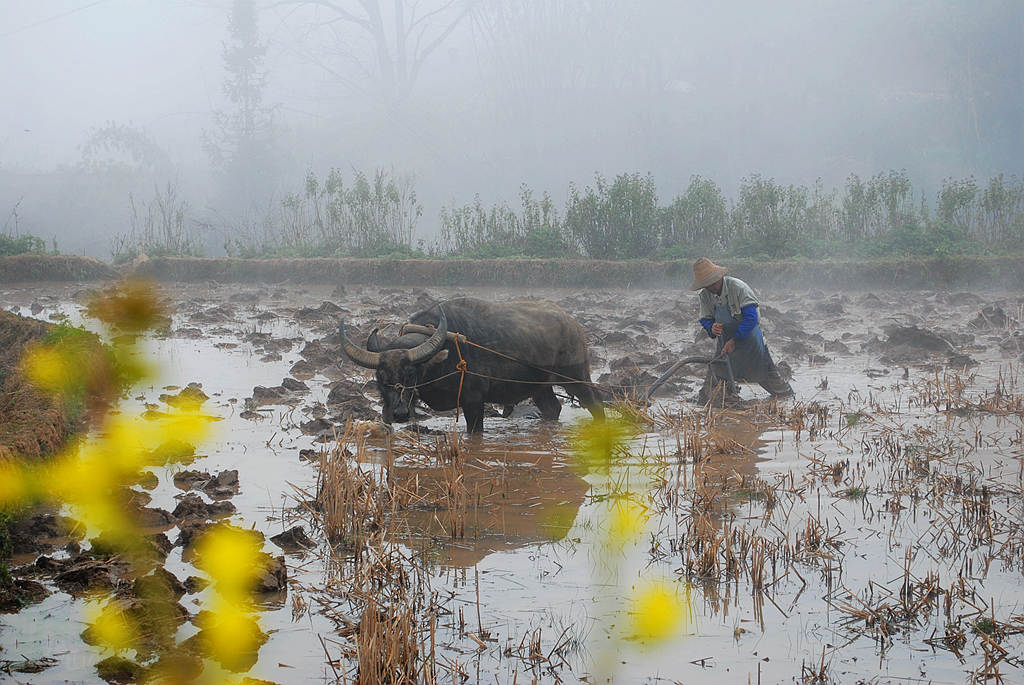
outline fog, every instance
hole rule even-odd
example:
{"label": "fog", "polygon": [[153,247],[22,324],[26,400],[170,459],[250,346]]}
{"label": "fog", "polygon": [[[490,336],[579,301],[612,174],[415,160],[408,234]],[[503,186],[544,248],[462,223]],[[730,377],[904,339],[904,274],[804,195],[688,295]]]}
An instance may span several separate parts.
{"label": "fog", "polygon": [[[291,193],[302,191],[307,173],[388,171],[409,181],[423,207],[415,235],[428,241],[436,234],[441,207],[515,200],[522,183],[561,202],[571,185],[587,186],[597,174],[651,173],[665,203],[683,190],[693,174],[711,178],[730,195],[745,176],[756,173],[787,183],[840,187],[851,173],[862,177],[903,168],[926,198],[943,179],[1024,172],[1024,4],[1011,0],[971,4],[955,0],[730,2],[575,0],[255,0],[256,29],[247,52],[229,52],[241,33],[228,22],[245,0],[4,0],[0,22],[0,232],[29,233],[57,241],[61,250],[109,258],[113,241],[132,227],[155,194],[174,194],[211,255],[220,251],[224,233],[252,223]],[[234,77],[248,84],[234,101],[224,87]]]}

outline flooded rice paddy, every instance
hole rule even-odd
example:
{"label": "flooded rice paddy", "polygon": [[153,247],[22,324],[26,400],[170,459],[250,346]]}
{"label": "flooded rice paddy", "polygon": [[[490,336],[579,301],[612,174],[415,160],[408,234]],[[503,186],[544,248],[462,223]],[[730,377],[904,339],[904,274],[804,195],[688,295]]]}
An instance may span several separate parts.
{"label": "flooded rice paddy", "polygon": [[[706,409],[693,404],[704,370],[690,366],[663,386],[650,408],[622,404],[610,414],[631,417],[634,428],[606,462],[595,463],[571,436],[590,414],[565,402],[559,422],[544,422],[525,404],[504,419],[495,406],[481,439],[466,437],[453,412],[425,415],[415,424],[383,429],[371,373],[349,363],[338,350],[337,319],[343,315],[355,341],[382,323],[385,339],[411,314],[458,293],[488,298],[539,297],[554,300],[588,329],[596,381],[625,395],[644,388],[676,359],[713,350],[696,321],[696,297],[683,290],[578,291],[221,285],[160,286],[174,313],[170,330],[145,343],[161,380],[133,391],[120,412],[157,410],[192,382],[208,397],[203,410],[220,418],[214,438],[196,448],[197,458],[153,469],[154,481],[135,488],[172,544],[184,530],[220,514],[266,535],[265,551],[286,558],[288,587],[261,604],[260,625],[268,637],[247,675],[272,682],[352,682],[529,683],[1024,682],[1024,335],[1024,298],[1019,293],[794,291],[762,293],[762,325],[774,358],[791,366],[796,399],[770,402],[758,386],[745,385],[735,406]],[[51,594],[18,613],[0,616],[0,659],[11,682],[95,682],[95,664],[110,654],[86,645],[81,638],[92,597],[67,593],[44,569],[69,563],[77,549],[57,542],[15,555],[13,575],[38,578]],[[81,287],[35,285],[0,289],[0,306],[36,318],[82,322]],[[665,588],[684,610],[677,629],[658,641],[636,634],[645,610],[636,600],[649,587]],[[180,580],[201,575],[176,545],[163,566]],[[230,502],[234,509],[195,517],[182,507],[188,491],[205,503]],[[208,592],[197,584],[180,601],[193,618]],[[188,620],[177,631],[182,641],[199,630]],[[24,661],[46,667],[37,674],[17,671]]]}

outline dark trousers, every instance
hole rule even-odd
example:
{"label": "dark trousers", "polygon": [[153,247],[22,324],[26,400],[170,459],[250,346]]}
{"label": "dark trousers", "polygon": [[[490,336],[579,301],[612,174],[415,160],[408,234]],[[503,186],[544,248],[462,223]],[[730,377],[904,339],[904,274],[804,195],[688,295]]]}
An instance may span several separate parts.
{"label": "dark trousers", "polygon": [[[781,377],[766,345],[763,352],[762,363],[757,365],[757,369],[744,377],[735,379],[739,381],[756,382],[773,397],[784,397],[793,395],[793,391],[789,383]],[[738,388],[727,388],[727,379],[719,377],[710,364],[705,381],[698,395],[698,403],[705,404],[711,397],[726,397],[733,396],[738,393]]]}

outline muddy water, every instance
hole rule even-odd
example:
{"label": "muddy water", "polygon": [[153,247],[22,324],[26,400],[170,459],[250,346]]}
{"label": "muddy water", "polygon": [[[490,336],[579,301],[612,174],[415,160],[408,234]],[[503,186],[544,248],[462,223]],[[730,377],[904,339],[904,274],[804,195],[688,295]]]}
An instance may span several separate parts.
{"label": "muddy water", "polygon": [[[472,682],[576,681],[589,674],[621,682],[781,682],[824,671],[833,680],[965,682],[994,649],[969,630],[959,654],[926,642],[952,625],[969,625],[972,610],[1010,625],[1020,615],[1021,563],[1006,546],[1021,545],[1021,414],[938,410],[924,402],[947,373],[973,378],[967,396],[987,394],[1008,374],[1019,373],[1021,298],[1015,294],[778,292],[764,294],[763,328],[774,357],[792,365],[797,402],[827,406],[826,429],[812,437],[779,419],[758,386],[743,386],[743,405],[718,413],[703,460],[679,454],[679,428],[670,421],[691,410],[702,371],[689,368],[660,396],[650,414],[664,418],[634,440],[630,454],[608,475],[574,469],[564,429],[590,415],[567,405],[556,426],[530,418],[487,417],[485,439],[467,443],[463,477],[471,506],[459,523],[428,505],[403,511],[399,529],[408,548],[430,560],[432,588],[451,597],[449,610],[462,608],[468,627],[462,632],[451,615],[439,622],[439,656],[450,671],[465,673]],[[164,287],[176,310],[171,335],[147,343],[163,374],[152,386],[138,389],[122,409],[131,413],[192,381],[211,397],[205,408],[223,419],[191,469],[239,469],[236,521],[273,535],[296,523],[295,502],[315,487],[316,469],[298,452],[323,446],[298,427],[323,413],[331,381],[343,376],[362,384],[370,375],[347,364],[301,374],[309,389],[244,412],[255,387],[281,385],[309,341],[321,340],[330,351],[337,313],[320,305],[333,302],[363,334],[380,320],[397,322],[453,290],[409,291],[369,288],[209,286]],[[589,330],[597,377],[609,385],[627,385],[646,371],[655,376],[677,356],[707,353],[710,343],[695,324],[695,298],[683,291],[543,291],[510,293],[479,289],[481,297],[539,296],[556,300]],[[729,481],[700,526],[737,528],[796,541],[813,522],[824,542],[788,572],[779,560],[765,600],[742,576],[721,582],[686,574],[681,542],[698,514],[698,484]],[[318,637],[332,638],[335,625],[315,609],[328,575],[318,554],[288,555],[291,590],[283,605],[267,607],[260,619],[270,637],[250,675],[282,683],[335,679]],[[86,602],[56,591],[43,603],[0,619],[0,658],[58,656],[44,681],[93,681],[100,654],[80,641]],[[681,635],[660,646],[621,639],[629,610],[623,598],[643,579],[665,579],[687,595],[693,617]],[[956,600],[947,614],[940,602],[883,631],[843,609],[900,605],[900,588],[933,575],[943,589],[962,577],[977,611]],[[0,306],[45,319],[81,320],[74,287],[35,285],[0,291]],[[610,486],[622,484],[651,507],[647,530],[632,544],[610,549],[604,544]],[[967,481],[995,492],[989,506],[1002,517],[994,536],[956,552],[952,509],[975,505]],[[444,466],[413,460],[396,463],[395,476],[421,479],[426,490],[443,486]],[[178,468],[159,469],[151,506],[172,510],[180,493],[170,481]],[[913,446],[925,465],[920,480],[893,473],[922,467],[907,456],[894,460],[882,454],[888,440]],[[980,327],[970,324],[993,301],[1013,320]],[[907,343],[885,329],[891,326],[935,332],[950,346],[914,336]],[[174,548],[166,568],[182,579],[197,572]],[[425,417],[418,425],[430,431],[450,431],[454,415]],[[1006,682],[1023,682],[1022,672],[1004,658],[998,668]],[[770,510],[753,485],[766,482],[779,501]],[[1006,635],[1001,644],[1011,655],[1024,650],[1019,636]],[[482,629],[489,635],[483,649],[463,633]],[[193,614],[206,596],[200,592],[183,600]],[[537,639],[543,659],[530,658],[530,638]],[[383,462],[380,439],[368,451]],[[187,623],[180,638],[196,631]]]}

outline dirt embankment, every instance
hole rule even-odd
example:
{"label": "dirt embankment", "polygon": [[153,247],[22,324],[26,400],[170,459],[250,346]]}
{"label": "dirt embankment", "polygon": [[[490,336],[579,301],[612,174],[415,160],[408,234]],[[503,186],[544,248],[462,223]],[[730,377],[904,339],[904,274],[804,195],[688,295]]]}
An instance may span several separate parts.
{"label": "dirt embankment", "polygon": [[[466,260],[319,258],[244,259],[220,258],[145,258],[116,269],[89,257],[34,255],[0,258],[0,282],[106,280],[128,274],[168,282],[339,283],[350,284],[412,286],[601,287],[642,287],[687,286],[691,279],[691,261],[634,261],[499,259]],[[1011,287],[1024,281],[1024,257],[954,257],[939,259],[816,261],[791,260],[763,261],[721,259],[734,274],[766,288],[817,287],[848,288],[890,288]]]}
{"label": "dirt embankment", "polygon": [[[488,260],[289,259],[253,260],[158,258],[137,264],[134,274],[164,281],[272,282],[337,283],[414,286],[601,287],[652,287],[683,284],[685,288],[691,280],[691,262],[508,259]],[[764,287],[792,287],[796,285],[831,287],[911,288],[1009,284],[1024,282],[1024,257],[963,257],[948,259],[831,262],[779,261],[772,262],[728,261],[732,272]]]}
{"label": "dirt embankment", "polygon": [[65,442],[73,430],[75,422],[63,402],[32,387],[26,380],[18,367],[22,354],[28,345],[43,340],[55,325],[34,319],[19,316],[6,311],[0,311],[0,461],[17,456],[33,458],[52,454]]}
{"label": "dirt embankment", "polygon": [[112,267],[92,257],[73,255],[46,255],[26,254],[13,256],[0,257],[0,282],[12,283],[21,282],[56,281],[82,281],[116,279],[120,274]]}

